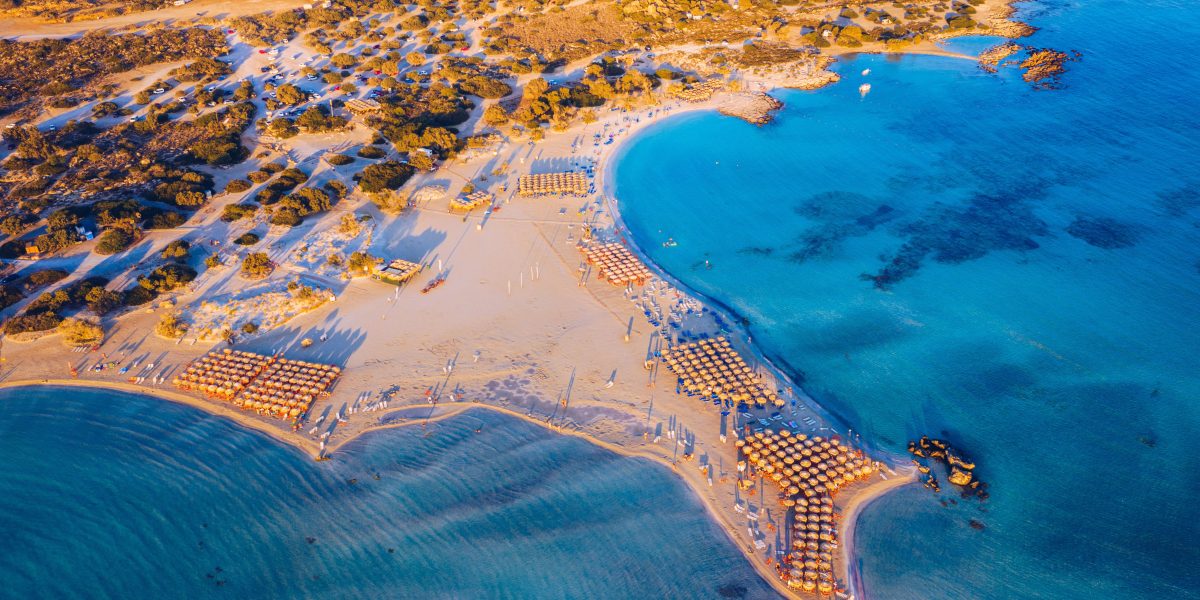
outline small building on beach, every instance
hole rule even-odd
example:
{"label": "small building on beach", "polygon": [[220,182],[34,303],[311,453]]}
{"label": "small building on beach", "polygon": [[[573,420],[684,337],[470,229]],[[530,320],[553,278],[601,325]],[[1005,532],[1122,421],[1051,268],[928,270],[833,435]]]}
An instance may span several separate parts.
{"label": "small building on beach", "polygon": [[417,275],[422,270],[422,265],[400,259],[393,259],[386,265],[378,270],[373,276],[377,280],[395,285],[402,285]]}
{"label": "small building on beach", "polygon": [[493,194],[483,190],[476,190],[469,194],[452,198],[450,201],[450,211],[469,212],[477,208],[490,206],[494,199]]}

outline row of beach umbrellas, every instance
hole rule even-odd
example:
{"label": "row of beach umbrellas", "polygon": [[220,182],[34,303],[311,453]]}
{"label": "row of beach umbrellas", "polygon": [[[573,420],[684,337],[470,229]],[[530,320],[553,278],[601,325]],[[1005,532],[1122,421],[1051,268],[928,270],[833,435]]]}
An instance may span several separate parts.
{"label": "row of beach umbrellas", "polygon": [[559,194],[566,194],[585,195],[589,188],[587,177],[583,172],[574,171],[570,172],[523,175],[518,180],[518,193],[522,196],[529,196]]}
{"label": "row of beach umbrellas", "polygon": [[679,387],[689,393],[746,404],[783,406],[784,401],[764,386],[755,372],[748,365],[727,339],[723,337],[707,338],[674,346],[665,352],[663,358],[669,370],[677,376]]}
{"label": "row of beach umbrellas", "polygon": [[582,248],[587,263],[597,267],[599,277],[606,280],[615,285],[622,286],[632,283],[643,286],[652,276],[652,272],[627,248],[618,242]]}
{"label": "row of beach umbrellas", "polygon": [[195,360],[178,376],[173,379],[173,384],[180,389],[200,392],[213,397],[229,401],[240,408],[279,418],[297,418],[306,414],[315,398],[329,389],[342,371],[338,366],[295,360],[226,349],[221,352],[212,352]]}
{"label": "row of beach umbrellas", "polygon": [[790,569],[780,572],[790,588],[809,592],[832,593],[834,584],[833,552],[838,546],[837,516],[833,506],[833,497],[838,491],[855,482],[869,479],[879,467],[859,450],[843,445],[837,437],[812,436],[783,429],[778,431],[757,432],[735,442],[741,455],[738,464],[738,472],[761,477],[778,485],[782,504],[792,511]]}

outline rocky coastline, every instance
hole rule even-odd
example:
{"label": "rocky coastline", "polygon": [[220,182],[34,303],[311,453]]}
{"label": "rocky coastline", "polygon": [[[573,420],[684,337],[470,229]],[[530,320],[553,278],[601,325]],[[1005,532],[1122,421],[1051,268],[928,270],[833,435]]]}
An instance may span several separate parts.
{"label": "rocky coastline", "polygon": [[770,122],[773,117],[773,113],[784,106],[783,102],[763,92],[744,92],[733,95],[719,105],[718,111],[722,114],[739,118],[749,123],[762,126]]}

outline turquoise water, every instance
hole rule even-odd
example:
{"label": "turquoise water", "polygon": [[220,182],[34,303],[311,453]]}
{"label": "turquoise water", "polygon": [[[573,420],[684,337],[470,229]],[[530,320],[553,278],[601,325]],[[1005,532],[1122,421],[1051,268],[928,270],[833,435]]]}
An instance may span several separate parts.
{"label": "turquoise water", "polygon": [[515,419],[479,410],[432,426],[428,438],[417,427],[374,433],[348,446],[335,461],[318,463],[261,435],[190,408],[152,399],[107,392],[38,388],[0,392],[0,531],[5,539],[0,557],[1,598],[532,598],[773,597],[770,590],[676,476],[646,461],[623,458],[577,439],[558,436]]}
{"label": "turquoise water", "polygon": [[[826,90],[780,93],[787,106],[774,124],[759,128],[714,114],[689,114],[658,124],[630,143],[615,172],[618,202],[634,239],[663,269],[748,318],[756,344],[804,382],[806,391],[867,441],[900,453],[907,441],[925,433],[950,439],[976,459],[993,495],[984,505],[914,487],[869,506],[857,531],[864,585],[872,598],[1200,598],[1200,523],[1194,501],[1200,494],[1200,359],[1200,168],[1200,115],[1194,108],[1200,83],[1191,59],[1200,48],[1200,37],[1186,31],[1194,3],[1095,3],[1026,4],[1022,15],[1041,29],[1028,43],[1082,52],[1054,91],[1034,91],[1010,70],[989,76],[967,61],[938,57],[862,57],[839,64],[844,81]],[[985,45],[965,39],[950,46],[976,52]],[[864,80],[873,86],[864,99],[857,90]]]}

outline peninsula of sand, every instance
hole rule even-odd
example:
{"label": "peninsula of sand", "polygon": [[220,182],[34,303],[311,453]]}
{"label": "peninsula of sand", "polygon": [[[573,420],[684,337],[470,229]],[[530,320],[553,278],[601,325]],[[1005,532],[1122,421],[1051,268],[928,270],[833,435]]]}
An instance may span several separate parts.
{"label": "peninsula of sand", "polygon": [[[857,449],[807,396],[752,348],[733,316],[711,308],[633,250],[625,259],[651,269],[649,278],[614,286],[585,252],[626,240],[612,198],[604,193],[617,143],[609,144],[668,114],[733,107],[737,97],[718,95],[699,103],[674,102],[637,112],[613,111],[589,126],[550,136],[537,145],[511,144],[419,176],[412,189],[439,189],[399,216],[384,215],[368,203],[340,205],[324,219],[332,225],[345,214],[369,215],[375,227],[373,252],[422,264],[425,271],[400,287],[369,277],[341,281],[314,275],[287,258],[309,239],[284,233],[271,244],[282,272],[324,285],[336,298],[256,336],[245,335],[231,344],[192,334],[169,340],[153,333],[164,316],[184,307],[202,305],[230,274],[208,271],[171,301],[121,316],[102,344],[88,349],[65,348],[56,335],[2,345],[3,385],[78,385],[112,388],[184,403],[230,419],[319,457],[337,460],[339,447],[367,432],[450,417],[468,409],[494,410],[592,441],[614,452],[656,461],[678,472],[766,579],[785,595],[814,591],[850,593],[852,526],[858,509],[886,490],[915,480],[912,469],[891,467]],[[179,379],[198,358],[230,351],[338,367],[339,378],[296,419],[248,406],[196,386],[180,390]],[[586,172],[598,188],[578,196],[522,196],[517,193],[522,176],[550,171]],[[482,181],[498,194],[491,211],[462,214],[448,210],[445,200],[467,181]],[[710,380],[738,359],[756,398],[733,396]],[[216,210],[194,227],[215,227]],[[724,340],[717,357],[702,343]],[[242,310],[274,311],[274,306],[238,307]],[[150,239],[155,252],[169,240]],[[421,289],[438,280],[442,283],[425,294]],[[810,476],[821,493],[807,487]]]}
{"label": "peninsula of sand", "polygon": [[[385,211],[356,192],[295,228],[274,226],[262,217],[231,224],[220,217],[245,194],[217,195],[181,228],[148,232],[135,249],[106,259],[95,256],[50,258],[74,266],[61,288],[94,274],[109,275],[115,286],[135,281],[145,258],[162,252],[181,235],[240,260],[249,253],[227,243],[254,230],[265,234],[254,242],[269,255],[272,271],[264,280],[248,280],[237,274],[234,260],[204,271],[188,285],[113,319],[101,343],[67,348],[56,335],[8,337],[0,349],[0,387],[47,385],[105,387],[184,403],[254,429],[324,460],[338,460],[340,447],[364,434],[393,427],[420,426],[474,409],[493,410],[590,441],[611,451],[659,462],[684,479],[758,571],[785,597],[860,596],[853,572],[853,526],[859,510],[888,490],[916,481],[915,470],[890,457],[867,453],[797,385],[753,347],[738,318],[700,297],[645,259],[621,224],[611,184],[618,148],[640,129],[671,115],[704,109],[763,125],[781,104],[767,92],[780,87],[813,89],[838,81],[826,58],[803,57],[790,66],[747,71],[735,82],[714,79],[635,105],[602,107],[594,120],[551,131],[537,142],[503,138],[417,174],[402,187],[404,211]],[[305,170],[313,182],[343,178],[346,172],[325,159],[327,151],[367,142],[370,130],[351,126],[348,132],[307,134],[255,146],[254,161],[211,172],[219,187],[271,161]],[[353,278],[326,257],[368,251],[383,263]],[[67,23],[23,32],[35,36],[65,34]],[[180,18],[211,2],[199,0],[189,9],[166,9]],[[253,54],[237,73],[257,76]],[[255,0],[246,11],[289,4]],[[119,24],[135,26],[141,13],[119,16]],[[484,110],[478,106],[464,128],[476,126]],[[304,53],[297,40],[282,55]],[[943,52],[931,44],[905,51]],[[188,327],[162,327],[174,318]]]}

